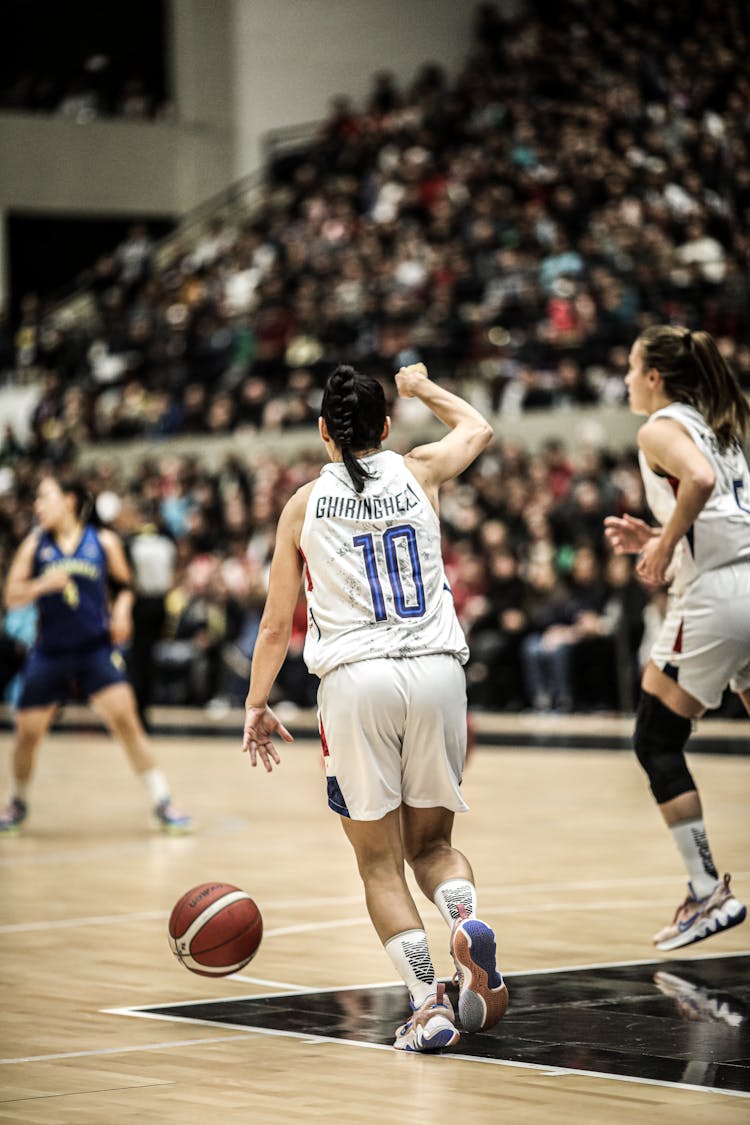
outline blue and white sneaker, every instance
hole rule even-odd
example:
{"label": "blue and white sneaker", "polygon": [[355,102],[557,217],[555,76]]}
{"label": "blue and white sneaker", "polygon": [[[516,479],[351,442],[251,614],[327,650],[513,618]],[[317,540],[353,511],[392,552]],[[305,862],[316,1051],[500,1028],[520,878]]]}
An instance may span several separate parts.
{"label": "blue and white sneaker", "polygon": [[9,835],[13,835],[17,834],[21,825],[26,819],[28,812],[28,808],[26,802],[17,797],[13,797],[10,801],[6,809],[0,815],[0,834]]}
{"label": "blue and white sneaker", "polygon": [[168,834],[177,835],[190,833],[193,829],[192,817],[176,809],[168,798],[160,802],[154,809],[154,814],[161,830]]}
{"label": "blue and white sneaker", "polygon": [[476,918],[463,916],[456,920],[451,933],[450,952],[454,962],[459,990],[458,1007],[459,1018],[464,1029],[469,1032],[488,1030],[497,1024],[504,1015],[508,1005],[508,990],[496,965],[496,946],[495,935],[490,926]]}
{"label": "blue and white sneaker", "polygon": [[689,882],[688,895],[677,909],[672,923],[658,932],[652,939],[658,950],[667,952],[710,937],[743,922],[747,913],[747,907],[737,900],[730,889],[730,874],[725,874],[710,894],[702,899],[697,899]]}
{"label": "blue and white sneaker", "polygon": [[436,995],[428,997],[420,1007],[414,1011],[410,1019],[397,1029],[394,1044],[395,1049],[413,1052],[433,1052],[455,1045],[460,1037],[455,1025],[455,1017],[451,1001],[445,994],[445,985],[441,983],[436,986]]}

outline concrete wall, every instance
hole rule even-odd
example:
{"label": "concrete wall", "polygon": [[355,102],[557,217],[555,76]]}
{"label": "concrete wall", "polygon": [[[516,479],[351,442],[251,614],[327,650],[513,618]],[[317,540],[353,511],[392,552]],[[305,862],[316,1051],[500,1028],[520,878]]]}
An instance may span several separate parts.
{"label": "concrete wall", "polygon": [[[173,438],[166,442],[99,443],[81,450],[80,460],[83,465],[105,459],[125,468],[136,465],[142,457],[156,458],[196,453],[210,469],[218,469],[229,453],[242,457],[264,452],[292,462],[303,453],[317,452],[324,456],[316,428],[311,428],[282,434],[249,432],[217,437],[206,436]],[[637,431],[642,422],[625,408],[593,408],[577,411],[533,411],[510,422],[494,419],[495,429],[499,440],[512,438],[533,451],[538,450],[548,438],[561,438],[572,455],[586,445],[617,451],[635,447]],[[387,444],[389,448],[408,449],[421,442],[440,439],[447,430],[437,422],[418,426],[403,424],[395,425]],[[0,417],[2,417],[2,396],[0,396]]]}
{"label": "concrete wall", "polygon": [[456,0],[231,0],[233,11],[236,130],[235,171],[237,178],[259,167],[263,134],[269,129],[319,120],[325,115],[332,95],[345,92],[358,101],[370,90],[372,76],[377,70],[390,69],[401,82],[408,83],[424,61],[436,61],[453,74],[466,58],[475,4]]}
{"label": "concrete wall", "polygon": [[[79,125],[51,116],[11,113],[0,113],[0,230],[9,211],[19,210],[61,215],[179,216],[225,188],[234,178],[234,126],[230,0],[171,0],[169,33],[171,81],[175,105],[173,117],[164,121],[134,122],[112,118]],[[3,237],[0,233],[0,303],[7,296],[8,282]]]}
{"label": "concrete wall", "polygon": [[[437,61],[453,74],[466,58],[475,4],[454,0],[171,0],[169,12],[170,70],[175,112],[173,121],[139,123],[110,119],[79,126],[52,116],[0,113],[0,228],[9,210],[82,215],[181,215],[248,173],[257,171],[262,161],[262,139],[269,130],[322,119],[334,94],[347,93],[359,103],[370,88],[375,71],[390,69],[401,83],[409,83],[423,61]],[[0,302],[8,292],[3,237],[0,233]]]}
{"label": "concrete wall", "polygon": [[79,126],[48,117],[1,114],[0,119],[0,208],[7,210],[74,213],[80,215],[105,214],[176,214],[194,205],[207,195],[223,187],[228,177],[229,161],[226,140],[209,130],[197,127],[157,123],[134,123],[112,119]]}

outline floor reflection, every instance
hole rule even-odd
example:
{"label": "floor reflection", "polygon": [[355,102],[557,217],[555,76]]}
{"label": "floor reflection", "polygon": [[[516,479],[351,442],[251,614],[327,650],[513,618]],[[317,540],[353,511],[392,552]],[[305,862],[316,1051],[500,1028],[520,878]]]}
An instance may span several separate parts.
{"label": "floor reflection", "polygon": [[[750,954],[535,973],[508,975],[511,1003],[505,1019],[489,1033],[463,1036],[455,1049],[447,1054],[493,1062],[514,1062],[661,1082],[681,1083],[750,1094]],[[403,1021],[407,1007],[404,987],[336,990],[145,1008],[142,1012],[303,1036],[319,1036],[363,1043],[391,1045],[396,1026]]]}

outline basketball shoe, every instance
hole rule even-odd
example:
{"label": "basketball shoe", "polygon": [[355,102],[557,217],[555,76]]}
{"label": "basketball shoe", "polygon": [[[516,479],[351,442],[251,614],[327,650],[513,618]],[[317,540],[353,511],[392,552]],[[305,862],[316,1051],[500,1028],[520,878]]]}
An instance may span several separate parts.
{"label": "basketball shoe", "polygon": [[172,804],[169,798],[165,798],[155,807],[154,814],[161,829],[166,833],[175,835],[191,833],[193,827],[192,817],[177,810]]}
{"label": "basketball shoe", "polygon": [[28,813],[28,806],[24,801],[17,797],[13,797],[10,801],[4,812],[0,815],[0,834],[13,835],[17,833],[21,825],[26,818]]}
{"label": "basketball shoe", "polygon": [[458,1011],[461,1024],[466,1031],[473,1032],[487,1030],[497,1024],[505,1013],[508,1003],[508,992],[496,964],[496,944],[494,932],[487,924],[473,917],[466,917],[465,908],[459,907],[461,915],[455,922],[451,933],[450,952],[456,968],[456,979],[459,988]]}
{"label": "basketball shoe", "polygon": [[455,1015],[450,1000],[445,994],[445,985],[441,983],[436,986],[436,994],[427,998],[421,1006],[414,1011],[410,1019],[397,1029],[394,1044],[395,1049],[413,1052],[431,1052],[455,1045],[460,1037],[455,1025]]}
{"label": "basketball shoe", "polygon": [[746,918],[747,908],[734,897],[730,889],[730,875],[725,874],[710,894],[702,899],[696,899],[692,886],[688,882],[688,895],[676,911],[672,923],[655,934],[653,940],[658,950],[666,952],[707,938],[741,923]]}

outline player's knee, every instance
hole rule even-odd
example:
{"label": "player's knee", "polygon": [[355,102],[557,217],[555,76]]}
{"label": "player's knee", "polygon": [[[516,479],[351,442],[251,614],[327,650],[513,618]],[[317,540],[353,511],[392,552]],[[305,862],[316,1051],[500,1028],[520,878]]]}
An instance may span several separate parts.
{"label": "player's knee", "polygon": [[450,841],[442,837],[435,839],[404,840],[404,857],[410,868],[414,869],[424,865],[432,863],[443,855],[452,851]]}
{"label": "player's knee", "polygon": [[684,748],[691,731],[691,721],[678,715],[663,704],[655,695],[642,691],[638,708],[634,736],[634,748],[638,759],[648,777],[650,786],[657,803],[662,804],[694,789],[695,784],[685,761]]}

